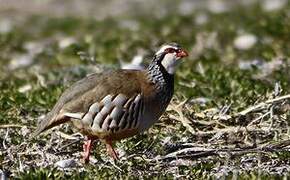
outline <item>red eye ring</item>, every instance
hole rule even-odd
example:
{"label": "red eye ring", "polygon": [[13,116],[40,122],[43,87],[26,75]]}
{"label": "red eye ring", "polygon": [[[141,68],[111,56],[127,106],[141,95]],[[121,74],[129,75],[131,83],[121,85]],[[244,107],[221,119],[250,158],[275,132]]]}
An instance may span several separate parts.
{"label": "red eye ring", "polygon": [[169,53],[173,53],[179,51],[173,48],[168,48],[164,50],[166,51],[164,52]]}

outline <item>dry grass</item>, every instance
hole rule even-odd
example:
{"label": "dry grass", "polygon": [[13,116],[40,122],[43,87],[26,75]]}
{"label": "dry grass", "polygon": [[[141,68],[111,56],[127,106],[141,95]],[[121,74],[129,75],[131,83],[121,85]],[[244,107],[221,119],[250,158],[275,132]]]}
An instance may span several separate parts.
{"label": "dry grass", "polygon": [[[154,8],[164,9],[151,14],[145,9],[153,5],[148,3],[144,10],[136,14],[119,11],[122,15],[101,19],[90,17],[51,17],[41,14],[34,16],[28,14],[14,22],[9,14],[4,22],[0,17],[0,170],[2,176],[18,179],[62,179],[67,178],[80,179],[129,178],[127,179],[178,178],[185,179],[230,178],[251,179],[256,178],[267,179],[289,175],[290,117],[289,32],[290,26],[289,3],[277,10],[269,11],[261,1],[247,5],[227,3],[223,12],[217,12],[210,6],[187,12],[192,5],[182,0],[177,7],[171,7],[173,1],[164,2]],[[29,139],[38,119],[48,112],[68,85],[92,72],[99,72],[113,68],[119,68],[118,62],[142,56],[146,65],[154,49],[166,41],[177,41],[190,51],[190,56],[183,62],[176,75],[175,94],[165,114],[148,132],[117,143],[116,148],[122,158],[116,163],[107,155],[103,144],[96,141],[89,165],[81,162],[83,137],[73,130],[69,124],[65,124],[44,133],[36,139]],[[242,50],[234,43],[245,34],[251,34],[256,40],[252,46]],[[143,7],[133,3],[128,8]]]}

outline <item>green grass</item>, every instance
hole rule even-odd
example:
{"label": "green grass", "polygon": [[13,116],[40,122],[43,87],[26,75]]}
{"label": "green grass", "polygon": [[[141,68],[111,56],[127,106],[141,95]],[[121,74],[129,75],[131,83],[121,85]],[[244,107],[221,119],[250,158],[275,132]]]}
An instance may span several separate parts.
{"label": "green grass", "polygon": [[[175,97],[178,102],[198,97],[205,97],[211,99],[203,106],[192,103],[185,113],[187,117],[194,117],[194,113],[200,113],[212,108],[220,109],[223,105],[232,105],[227,114],[232,115],[258,102],[268,99],[274,90],[275,83],[279,82],[283,90],[281,94],[289,94],[290,75],[289,70],[290,29],[289,4],[279,11],[271,12],[264,12],[258,4],[251,7],[236,7],[225,13],[215,14],[201,10],[185,16],[171,13],[164,17],[144,16],[124,16],[109,18],[99,21],[89,18],[78,18],[72,17],[54,18],[42,16],[32,16],[17,25],[11,32],[0,35],[0,124],[15,124],[27,127],[30,134],[33,130],[38,117],[48,112],[66,87],[77,80],[92,72],[92,62],[81,60],[77,52],[84,52],[89,56],[95,58],[97,67],[106,68],[118,68],[118,59],[129,60],[142,49],[145,53],[147,64],[158,46],[166,42],[176,41],[191,52],[190,56],[183,62],[176,75]],[[231,163],[219,156],[192,159],[188,159],[177,165],[170,161],[166,162],[149,162],[148,159],[166,155],[171,150],[162,142],[169,137],[171,144],[181,144],[187,142],[207,143],[210,138],[203,139],[193,135],[178,121],[167,118],[175,112],[168,112],[164,118],[148,132],[118,143],[117,147],[126,152],[126,157],[134,153],[142,157],[131,157],[115,164],[120,168],[115,168],[106,156],[104,146],[98,143],[93,154],[97,160],[96,164],[82,165],[66,170],[55,168],[53,164],[58,160],[70,157],[79,158],[81,154],[68,153],[43,166],[37,166],[33,159],[43,160],[42,155],[17,155],[18,151],[23,153],[28,148],[54,154],[60,152],[59,148],[70,140],[54,141],[59,136],[48,133],[42,136],[40,140],[27,141],[23,128],[0,128],[0,142],[4,142],[11,151],[10,157],[2,144],[0,146],[0,169],[6,171],[9,176],[18,179],[62,179],[66,178],[81,179],[101,179],[111,177],[129,179],[135,179],[141,177],[145,179],[176,178],[213,178],[217,168],[226,165],[240,171],[236,175],[231,171],[222,175],[228,179],[237,176],[242,179],[275,179],[290,172],[274,173],[261,170],[247,171],[240,167],[243,156],[237,156]],[[263,59],[265,63],[272,62],[279,57],[284,58],[282,65],[266,74],[262,74],[263,70],[255,66],[246,70],[239,69],[239,63],[243,60]],[[27,66],[11,69],[12,59],[18,54],[29,54],[26,46],[28,42],[36,42],[42,49],[33,55],[32,62]],[[233,45],[234,38],[241,32],[251,33],[257,36],[258,42],[250,50],[238,50]],[[284,164],[290,154],[286,151],[277,153],[271,153],[266,156]],[[286,140],[288,135],[285,129],[280,132],[272,132],[264,141],[271,143],[274,137],[279,140]],[[201,12],[206,13],[209,21],[203,25],[196,25],[192,20]],[[59,42],[66,37],[75,38],[71,44],[63,48],[59,48]],[[124,20],[133,21],[138,24],[138,29],[131,29],[121,25]],[[81,144],[75,144],[65,148],[66,151],[81,152]],[[202,37],[203,48],[196,53],[197,37]],[[243,126],[234,119],[224,124],[238,127]],[[244,134],[228,134],[226,142],[231,143],[228,139],[240,136],[244,138]],[[216,37],[210,46],[206,45],[209,36],[214,33]],[[63,125],[60,130],[66,133],[72,133],[71,129]],[[25,92],[19,92],[20,88],[29,85],[29,90]],[[283,114],[288,124],[290,115],[288,111]],[[221,144],[217,141],[213,143],[214,148],[224,144],[225,140]],[[249,140],[253,144],[253,136],[259,138],[260,134],[249,136]],[[51,147],[49,148],[41,141],[49,141]],[[205,117],[204,121],[213,122],[213,118]],[[205,129],[214,129],[214,127],[200,126]],[[23,169],[19,170],[20,162],[24,165]],[[198,67],[203,66],[203,73]],[[9,138],[5,137],[7,130]],[[286,123],[285,128],[290,128]]]}

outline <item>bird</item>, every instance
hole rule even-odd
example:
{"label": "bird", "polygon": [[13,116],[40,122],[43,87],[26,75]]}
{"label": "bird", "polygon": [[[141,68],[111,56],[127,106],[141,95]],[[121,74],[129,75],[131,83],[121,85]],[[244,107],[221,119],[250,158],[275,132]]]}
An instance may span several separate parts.
{"label": "bird", "polygon": [[174,75],[178,65],[180,64],[182,58],[187,57],[189,53],[176,43],[167,43],[162,45],[154,55],[151,62],[146,69],[142,70],[122,69],[114,70],[110,70],[100,73],[91,74],[71,85],[60,97],[52,109],[38,124],[33,136],[36,137],[41,133],[53,127],[67,122],[71,122],[74,128],[86,137],[83,147],[84,152],[83,159],[85,162],[89,162],[90,153],[93,141],[98,140],[106,144],[107,153],[115,160],[119,159],[118,154],[113,147],[114,143],[122,139],[131,137],[147,130],[158,120],[165,111],[171,100],[174,92]]}

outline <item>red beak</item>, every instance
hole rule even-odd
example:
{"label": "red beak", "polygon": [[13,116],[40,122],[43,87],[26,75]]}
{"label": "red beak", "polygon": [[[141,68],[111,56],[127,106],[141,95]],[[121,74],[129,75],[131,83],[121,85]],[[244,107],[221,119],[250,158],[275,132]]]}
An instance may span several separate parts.
{"label": "red beak", "polygon": [[180,58],[187,57],[188,55],[187,51],[183,50],[181,50],[177,53],[177,57],[182,57]]}

